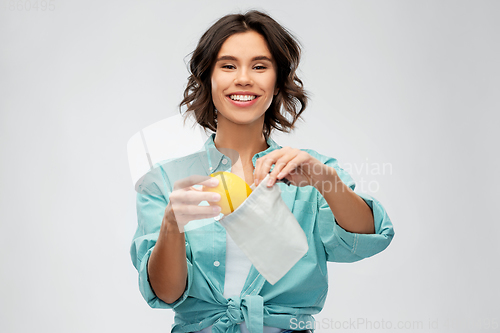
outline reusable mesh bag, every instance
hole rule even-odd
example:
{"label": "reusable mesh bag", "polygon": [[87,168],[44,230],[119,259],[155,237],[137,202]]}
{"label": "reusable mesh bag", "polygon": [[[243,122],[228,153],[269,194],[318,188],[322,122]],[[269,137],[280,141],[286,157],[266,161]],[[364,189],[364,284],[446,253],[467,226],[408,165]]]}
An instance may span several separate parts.
{"label": "reusable mesh bag", "polygon": [[232,213],[219,220],[236,244],[248,258],[259,272],[272,286],[283,277],[308,251],[307,237],[296,219],[282,198],[279,186],[266,187],[269,174],[265,178],[240,206]]}

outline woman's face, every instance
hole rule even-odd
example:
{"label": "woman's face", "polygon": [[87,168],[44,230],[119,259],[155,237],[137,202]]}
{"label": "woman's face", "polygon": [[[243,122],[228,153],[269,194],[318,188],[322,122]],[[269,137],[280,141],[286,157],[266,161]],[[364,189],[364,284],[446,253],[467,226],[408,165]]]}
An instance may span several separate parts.
{"label": "woman's face", "polygon": [[273,98],[278,92],[276,85],[276,64],[268,48],[265,38],[255,31],[249,31],[242,33],[238,33],[231,36],[224,42],[218,54],[212,73],[211,81],[213,102],[218,112],[218,123],[221,124],[221,117],[238,124],[250,124],[263,119],[265,112],[269,107]]}

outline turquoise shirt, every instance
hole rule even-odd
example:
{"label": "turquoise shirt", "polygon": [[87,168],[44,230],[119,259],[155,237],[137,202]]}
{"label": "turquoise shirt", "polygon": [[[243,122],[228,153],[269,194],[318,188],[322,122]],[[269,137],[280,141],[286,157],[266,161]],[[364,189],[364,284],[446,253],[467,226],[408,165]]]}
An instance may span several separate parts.
{"label": "turquoise shirt", "polygon": [[[328,279],[327,262],[354,262],[374,255],[386,248],[394,236],[393,226],[383,206],[374,198],[366,194],[356,193],[366,202],[373,212],[375,228],[375,234],[360,234],[348,232],[338,225],[325,199],[313,186],[297,187],[279,182],[274,185],[280,187],[283,199],[307,235],[309,250],[284,277],[274,285],[269,284],[252,265],[240,295],[226,299],[223,295],[225,278],[226,236],[225,228],[215,219],[193,220],[186,225],[185,241],[188,278],[185,293],[173,303],[167,304],[156,296],[148,280],[147,266],[149,258],[158,238],[162,219],[175,181],[195,174],[207,176],[214,172],[231,170],[230,159],[218,151],[214,144],[214,132],[199,152],[180,158],[167,160],[157,164],[144,178],[137,190],[137,207],[138,225],[130,250],[133,264],[138,271],[140,292],[151,308],[174,309],[176,318],[171,332],[191,332],[201,330],[213,324],[212,332],[240,332],[239,324],[244,320],[251,333],[261,333],[264,325],[286,329],[299,329],[295,325],[300,321],[314,323],[313,314],[319,313],[323,308],[328,290]],[[340,167],[336,159],[328,157],[310,149],[302,149],[323,163],[334,168],[344,183],[354,190],[355,184],[351,176]],[[269,148],[253,156],[252,161],[254,168],[257,159],[281,147],[268,137]]]}

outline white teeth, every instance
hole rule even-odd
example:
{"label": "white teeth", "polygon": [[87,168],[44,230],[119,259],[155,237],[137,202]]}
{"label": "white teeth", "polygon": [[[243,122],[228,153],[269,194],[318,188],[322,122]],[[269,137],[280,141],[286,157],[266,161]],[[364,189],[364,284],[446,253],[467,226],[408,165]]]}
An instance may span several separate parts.
{"label": "white teeth", "polygon": [[250,101],[256,98],[256,96],[252,95],[230,95],[230,97],[232,100],[245,101]]}

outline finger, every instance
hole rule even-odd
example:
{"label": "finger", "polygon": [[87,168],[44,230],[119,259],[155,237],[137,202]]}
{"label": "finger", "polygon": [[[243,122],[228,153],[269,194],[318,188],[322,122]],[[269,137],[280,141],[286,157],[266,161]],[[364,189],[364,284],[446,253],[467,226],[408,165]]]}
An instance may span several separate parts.
{"label": "finger", "polygon": [[276,176],[276,179],[282,179],[288,175],[292,175],[302,164],[305,161],[303,157],[299,156],[301,155],[299,154],[289,161],[287,165],[283,168],[280,171]]}
{"label": "finger", "polygon": [[256,186],[268,175],[269,171],[276,160],[282,156],[282,154],[277,154],[278,151],[273,151],[273,152],[266,155],[258,159],[256,164],[255,173],[256,183],[255,181]]}
{"label": "finger", "polygon": [[[195,185],[201,185],[208,184],[205,186],[214,186],[210,184],[212,184],[216,181],[213,180],[218,178],[213,177],[195,174],[182,179],[178,180],[174,183],[174,190],[187,188],[188,187]],[[217,179],[217,184],[218,184],[218,180]]]}
{"label": "finger", "polygon": [[281,170],[287,166],[290,162],[287,162],[292,159],[293,159],[293,155],[284,155],[276,161],[275,165],[272,172],[270,174],[269,179],[267,185],[269,187],[273,186],[275,184],[277,177]]}
{"label": "finger", "polygon": [[295,185],[300,187],[310,185],[312,184],[311,170],[311,166],[308,161],[307,155],[299,155],[301,156],[297,156],[297,162],[298,166],[296,169],[288,171],[290,175],[292,175],[296,173],[298,176],[299,183],[295,184]]}
{"label": "finger", "polygon": [[220,214],[220,206],[215,205],[213,206],[198,206],[192,205],[178,204],[176,205],[172,205],[172,209],[175,218],[178,222],[182,224],[186,224],[190,221],[195,220],[202,218],[208,218],[216,216]]}
{"label": "finger", "polygon": [[204,191],[200,189],[192,188],[177,190],[169,194],[169,199],[173,204],[177,204],[198,205],[203,201],[212,202],[219,202],[221,199],[221,194],[209,191]]}
{"label": "finger", "polygon": [[276,180],[280,180],[286,177],[289,173],[297,168],[297,165],[291,161],[287,164],[287,165],[280,170],[279,171],[276,175]]}
{"label": "finger", "polygon": [[270,171],[270,170],[272,166],[275,162],[277,160],[273,159],[275,158],[269,157],[263,161],[260,172],[262,173],[262,178],[258,178],[263,180]]}
{"label": "finger", "polygon": [[261,177],[259,170],[260,170],[260,166],[262,162],[262,158],[258,158],[256,161],[254,171],[254,185],[257,186],[261,179],[260,177]]}
{"label": "finger", "polygon": [[210,179],[208,179],[196,185],[201,185],[209,187],[217,187],[219,184],[219,178],[214,177],[210,177]]}

